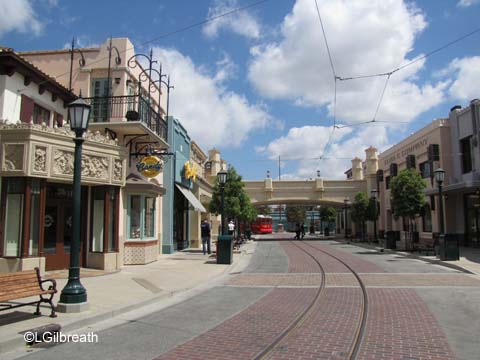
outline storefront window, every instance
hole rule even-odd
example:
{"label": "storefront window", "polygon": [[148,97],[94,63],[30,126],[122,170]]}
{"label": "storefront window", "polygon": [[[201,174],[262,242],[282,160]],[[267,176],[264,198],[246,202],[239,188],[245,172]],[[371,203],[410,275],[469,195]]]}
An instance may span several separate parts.
{"label": "storefront window", "polygon": [[29,248],[29,256],[38,256],[38,249],[40,230],[39,222],[40,206],[40,182],[37,180],[32,180],[31,187],[30,227]]}
{"label": "storefront window", "polygon": [[145,237],[154,237],[155,212],[155,200],[157,200],[153,197],[145,197],[145,222],[144,233]]}
{"label": "storefront window", "polygon": [[108,238],[108,251],[111,252],[116,251],[115,240],[116,236],[116,232],[117,230],[115,224],[117,223],[113,220],[117,218],[116,217],[117,212],[116,209],[116,194],[115,190],[111,188],[109,191],[109,209],[108,207],[109,215],[108,213],[109,218],[108,227],[109,225]]}
{"label": "storefront window", "polygon": [[130,195],[128,214],[129,212],[129,239],[143,239],[155,237],[155,215],[156,211],[155,208],[156,198],[143,195]]}
{"label": "storefront window", "polygon": [[466,230],[467,240],[469,243],[469,245],[480,244],[480,227],[479,229],[480,221],[480,199],[479,195],[475,194],[467,194],[464,199],[465,203],[466,221]]}
{"label": "storefront window", "polygon": [[23,215],[24,194],[25,188],[25,184],[23,180],[15,179],[8,179],[6,183],[7,185],[6,193],[5,216],[4,250],[4,256],[18,257],[20,254],[20,247],[22,235]]}
{"label": "storefront window", "polygon": [[92,225],[93,229],[91,251],[94,252],[103,252],[104,226],[104,188],[93,188],[93,223]]}

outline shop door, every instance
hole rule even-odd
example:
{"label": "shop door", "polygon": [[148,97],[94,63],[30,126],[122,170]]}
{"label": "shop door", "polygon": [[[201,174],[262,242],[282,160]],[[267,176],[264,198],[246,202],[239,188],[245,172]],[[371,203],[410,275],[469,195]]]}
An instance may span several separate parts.
{"label": "shop door", "polygon": [[44,252],[46,259],[46,270],[66,269],[69,267],[70,247],[72,235],[72,205],[71,201],[63,200],[54,200],[47,203],[45,211],[44,236]]}

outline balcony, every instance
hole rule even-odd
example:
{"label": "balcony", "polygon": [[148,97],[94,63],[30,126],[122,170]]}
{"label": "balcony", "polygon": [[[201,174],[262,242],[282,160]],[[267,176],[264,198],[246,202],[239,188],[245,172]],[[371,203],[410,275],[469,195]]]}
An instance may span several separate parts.
{"label": "balcony", "polygon": [[[90,123],[101,123],[131,121],[138,121],[144,124],[164,141],[167,141],[167,124],[145,98],[135,95],[130,95],[126,96],[92,97],[83,99],[91,105]],[[127,112],[130,114],[127,120]]]}

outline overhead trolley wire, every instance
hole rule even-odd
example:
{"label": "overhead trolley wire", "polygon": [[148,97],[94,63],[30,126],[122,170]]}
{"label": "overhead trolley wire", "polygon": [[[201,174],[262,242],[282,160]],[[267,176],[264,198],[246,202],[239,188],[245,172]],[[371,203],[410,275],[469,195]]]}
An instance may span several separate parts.
{"label": "overhead trolley wire", "polygon": [[[259,0],[243,6],[235,8],[224,13],[209,17],[202,20],[180,28],[176,30],[170,31],[159,35],[151,39],[146,41],[139,44],[138,47],[141,47],[159,40],[191,29],[217,20],[224,17],[232,15],[238,12],[244,11],[251,8],[262,4],[270,0]],[[89,63],[89,65],[95,64],[103,61],[109,58],[108,57],[104,57]],[[56,79],[70,74],[70,71],[68,71],[52,77]],[[131,50],[134,50],[134,47],[126,48],[126,49],[119,52],[120,54],[125,53]],[[81,68],[78,66],[73,69],[76,72]],[[47,80],[42,83],[48,82]]]}

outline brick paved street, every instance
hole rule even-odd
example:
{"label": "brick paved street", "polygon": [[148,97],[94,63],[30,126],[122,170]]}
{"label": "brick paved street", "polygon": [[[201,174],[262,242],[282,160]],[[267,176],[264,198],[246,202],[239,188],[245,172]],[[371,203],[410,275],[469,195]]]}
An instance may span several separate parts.
{"label": "brick paved street", "polygon": [[[242,271],[231,275],[223,282],[212,289],[183,303],[119,326],[100,332],[101,343],[93,348],[83,347],[79,344],[67,344],[31,354],[28,359],[64,359],[74,352],[82,359],[115,357],[120,360],[135,358],[152,359],[251,359],[262,353],[268,359],[347,359],[358,339],[356,359],[456,359],[477,360],[477,342],[471,334],[477,334],[480,326],[476,321],[480,312],[480,307],[474,305],[480,302],[480,277],[416,260],[399,258],[393,255],[374,253],[355,246],[331,241],[309,241],[304,243],[287,241],[258,242],[249,265]],[[364,299],[358,280],[339,259],[345,262],[356,271],[365,285],[368,296],[368,310],[363,334],[359,333]],[[450,330],[456,325],[455,316],[462,319],[462,332]],[[321,267],[325,272],[324,289],[320,288],[322,280]],[[133,344],[139,344],[143,350],[137,350]],[[462,311],[457,313],[456,303]]]}

